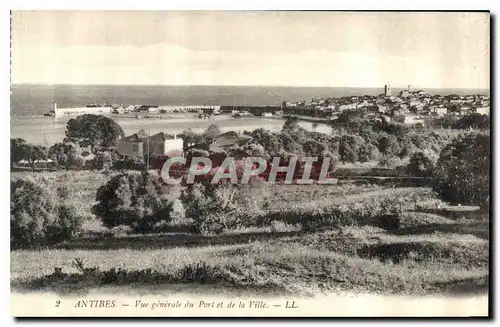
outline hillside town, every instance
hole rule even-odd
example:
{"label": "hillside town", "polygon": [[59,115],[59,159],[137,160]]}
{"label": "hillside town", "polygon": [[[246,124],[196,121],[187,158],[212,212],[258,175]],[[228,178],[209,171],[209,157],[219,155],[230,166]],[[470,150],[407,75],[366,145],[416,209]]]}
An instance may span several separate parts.
{"label": "hillside town", "polygon": [[489,115],[490,109],[490,97],[486,95],[458,95],[454,94],[446,95],[430,95],[424,90],[412,90],[410,86],[394,95],[391,85],[387,84],[384,89],[384,93],[377,96],[370,95],[335,98],[314,98],[309,101],[290,102],[286,100],[283,104],[283,112],[300,115],[327,118],[333,120],[337,119],[345,110],[357,110],[363,113],[366,119],[380,117],[387,121],[397,122],[412,125],[420,124],[425,125],[426,121],[438,118],[449,117],[459,118],[463,116],[474,114]]}

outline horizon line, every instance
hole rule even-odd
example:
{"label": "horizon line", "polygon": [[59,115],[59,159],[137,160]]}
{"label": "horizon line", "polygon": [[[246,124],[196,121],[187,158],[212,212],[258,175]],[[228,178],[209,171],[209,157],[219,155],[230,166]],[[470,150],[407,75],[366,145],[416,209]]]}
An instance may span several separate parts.
{"label": "horizon line", "polygon": [[[32,85],[55,86],[69,86],[73,85],[78,86],[142,86],[146,87],[149,86],[182,87],[194,87],[198,86],[211,87],[276,87],[299,88],[370,88],[374,89],[379,88],[383,89],[386,84],[379,86],[342,86],[320,85],[286,85],[270,84],[266,85],[246,84],[114,84],[92,83],[36,83],[26,82],[24,83],[10,83],[11,86],[22,85]],[[457,89],[470,90],[474,89],[477,90],[491,90],[491,88],[473,87],[425,87],[409,84],[414,89],[418,89],[422,90],[429,89],[452,89],[459,90]],[[402,88],[406,89],[409,85],[399,86],[391,85],[391,87],[397,89]]]}

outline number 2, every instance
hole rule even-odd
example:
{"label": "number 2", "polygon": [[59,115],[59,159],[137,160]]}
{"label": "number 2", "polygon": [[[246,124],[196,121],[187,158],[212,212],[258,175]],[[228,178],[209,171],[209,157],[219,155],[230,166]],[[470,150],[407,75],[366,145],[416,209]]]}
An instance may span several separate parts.
{"label": "number 2", "polygon": [[57,299],[55,307],[59,307],[61,302],[62,301],[58,300]]}

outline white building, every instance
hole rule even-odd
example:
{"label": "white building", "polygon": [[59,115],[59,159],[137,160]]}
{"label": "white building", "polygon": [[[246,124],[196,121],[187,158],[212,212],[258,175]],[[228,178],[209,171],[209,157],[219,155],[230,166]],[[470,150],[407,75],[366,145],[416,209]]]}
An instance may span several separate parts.
{"label": "white building", "polygon": [[405,115],[403,121],[404,124],[411,125],[420,124],[424,125],[425,123],[424,119],[419,116],[411,115]]}
{"label": "white building", "polygon": [[149,153],[159,155],[164,155],[168,156],[171,153],[178,152],[183,150],[184,143],[182,138],[175,136],[177,135],[171,136],[166,134],[162,132],[149,137],[149,146],[146,140],[145,146],[145,150],[147,153],[149,147]]}
{"label": "white building", "polygon": [[85,114],[89,114],[102,115],[109,114],[112,112],[113,108],[110,106],[83,107],[69,108],[58,108],[57,103],[54,103],[54,114],[56,118],[72,116],[76,116]]}
{"label": "white building", "polygon": [[446,114],[447,114],[447,108],[445,107],[433,107],[432,109],[431,107],[431,112],[432,112],[438,115],[438,116],[442,116]]}
{"label": "white building", "polygon": [[219,112],[221,107],[220,105],[164,105],[154,108],[159,111],[163,110],[167,112],[172,112],[176,111],[185,112],[197,112],[201,110],[212,110],[215,112]]}
{"label": "white building", "polygon": [[486,107],[479,107],[475,109],[475,112],[479,114],[485,115],[489,115],[490,111],[490,107],[488,106],[484,106]]}
{"label": "white building", "polygon": [[352,103],[350,104],[343,104],[339,106],[339,110],[341,111],[355,109],[357,108],[357,104],[356,103]]}
{"label": "white building", "polygon": [[138,157],[142,157],[146,154],[163,155],[168,156],[182,152],[184,145],[183,139],[174,135],[173,137],[162,132],[149,137],[141,135],[137,133],[126,137],[118,141],[117,147],[117,151],[121,156]]}

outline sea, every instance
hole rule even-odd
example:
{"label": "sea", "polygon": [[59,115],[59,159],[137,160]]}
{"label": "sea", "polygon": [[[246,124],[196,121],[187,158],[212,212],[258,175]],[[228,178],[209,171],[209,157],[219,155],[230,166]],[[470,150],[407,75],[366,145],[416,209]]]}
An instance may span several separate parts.
{"label": "sea", "polygon": [[[198,105],[202,104],[236,106],[241,105],[254,106],[279,105],[284,101],[310,100],[317,97],[338,97],[360,95],[377,95],[383,93],[383,88],[326,87],[240,86],[148,86],[126,85],[51,85],[29,84],[11,84],[10,127],[11,137],[21,137],[32,143],[50,145],[63,139],[67,118],[44,117],[43,114],[53,109],[56,102],[59,107],[81,107],[90,104],[111,104],[132,105],[136,104],[153,105]],[[126,134],[136,133],[140,128],[152,133],[163,132],[177,133],[187,129],[200,132],[214,122],[222,131],[233,130],[251,130],[261,127],[275,131],[280,129],[283,123],[280,119],[247,118],[215,117],[205,120],[198,120],[193,117],[180,116],[175,118],[158,120],[150,119],[139,120],[131,118],[116,118],[117,122],[122,126]],[[473,94],[489,94],[489,90],[475,89],[424,89],[430,94],[456,94],[460,95]],[[318,132],[329,132],[327,126],[313,125]],[[305,128],[313,128],[311,123],[303,122]],[[393,88],[394,95],[403,88]]]}

